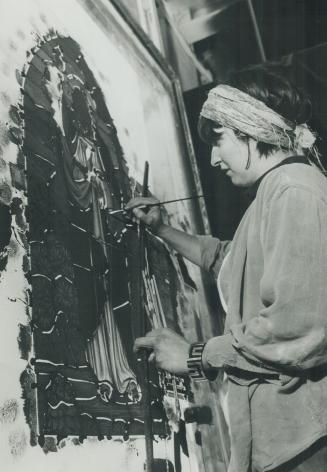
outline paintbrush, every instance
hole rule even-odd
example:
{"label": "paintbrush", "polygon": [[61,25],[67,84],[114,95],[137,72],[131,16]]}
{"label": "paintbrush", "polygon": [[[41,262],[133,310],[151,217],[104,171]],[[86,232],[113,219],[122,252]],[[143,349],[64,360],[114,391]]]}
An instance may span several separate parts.
{"label": "paintbrush", "polygon": [[[135,207],[140,209],[153,207],[171,203],[176,202],[187,200],[196,199],[205,197],[205,195],[195,195],[197,196],[193,196],[176,199],[161,202],[146,204],[141,206]],[[109,214],[112,215],[126,212],[132,210],[127,210],[124,208],[122,209],[109,211]]]}

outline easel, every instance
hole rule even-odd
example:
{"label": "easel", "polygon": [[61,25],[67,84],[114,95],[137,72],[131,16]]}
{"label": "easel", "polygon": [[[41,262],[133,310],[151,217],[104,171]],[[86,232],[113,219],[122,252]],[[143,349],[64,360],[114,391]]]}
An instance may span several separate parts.
{"label": "easel", "polygon": [[[149,384],[149,375],[148,354],[146,350],[142,348],[138,355],[140,379],[144,409],[144,423],[145,443],[146,455],[145,472],[172,472],[174,469],[173,464],[167,459],[154,459],[153,448],[153,422],[151,410],[151,398]],[[145,268],[146,233],[144,223],[140,222],[138,226],[138,230],[139,252],[138,256],[139,264],[137,278],[137,288],[139,295],[138,300],[137,313],[139,313],[139,332],[141,336],[145,336],[146,326],[146,315],[144,307],[144,300],[145,298],[142,274]],[[144,170],[142,192],[142,197],[147,197],[149,193],[148,186],[149,164],[146,160]]]}
{"label": "easel", "polygon": [[[148,356],[146,350],[142,349],[138,355],[140,379],[144,409],[144,426],[146,455],[146,472],[154,472],[153,466],[154,462],[153,453],[153,430],[151,408],[151,402],[149,384],[149,373]],[[145,328],[144,292],[142,275],[145,264],[145,226],[143,222],[140,222],[138,226],[139,254],[139,264],[137,278],[137,289],[139,294],[137,312],[139,315],[139,332],[141,336],[145,336]],[[149,164],[146,160],[144,172],[142,191],[142,196],[146,197],[148,194],[148,186]]]}

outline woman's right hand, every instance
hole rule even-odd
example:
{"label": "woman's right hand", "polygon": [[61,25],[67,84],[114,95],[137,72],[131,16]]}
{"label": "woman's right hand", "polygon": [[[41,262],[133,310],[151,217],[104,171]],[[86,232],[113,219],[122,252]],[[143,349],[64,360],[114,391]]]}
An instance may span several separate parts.
{"label": "woman's right hand", "polygon": [[[164,225],[161,213],[160,208],[159,200],[153,197],[135,197],[128,202],[125,207],[125,210],[132,211],[137,220],[141,221],[150,228],[153,233],[158,233],[159,229]],[[146,211],[146,205],[152,205],[157,204],[159,205],[148,207],[148,211]]]}
{"label": "woman's right hand", "polygon": [[[184,232],[164,223],[161,214],[159,201],[153,197],[136,197],[129,201],[125,207],[126,211],[131,210],[137,219],[141,221],[150,228],[153,233],[157,235],[171,247],[181,255],[189,260],[198,266],[202,266],[201,249],[198,237]],[[146,212],[146,205],[152,205],[155,204],[155,206],[149,206]]]}

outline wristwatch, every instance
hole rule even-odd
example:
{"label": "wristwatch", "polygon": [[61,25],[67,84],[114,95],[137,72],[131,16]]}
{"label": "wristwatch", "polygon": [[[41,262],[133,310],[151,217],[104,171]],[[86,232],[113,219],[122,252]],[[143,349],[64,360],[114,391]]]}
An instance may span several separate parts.
{"label": "wristwatch", "polygon": [[189,356],[187,360],[187,364],[189,372],[189,376],[194,380],[198,381],[207,380],[207,378],[204,372],[202,362],[202,355],[205,345],[206,344],[201,342],[197,342],[190,345]]}

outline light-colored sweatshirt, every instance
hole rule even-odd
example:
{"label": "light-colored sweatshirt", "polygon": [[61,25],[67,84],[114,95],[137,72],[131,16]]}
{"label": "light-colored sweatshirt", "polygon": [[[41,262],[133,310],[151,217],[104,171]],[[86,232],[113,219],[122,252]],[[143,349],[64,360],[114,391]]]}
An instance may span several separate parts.
{"label": "light-colored sweatshirt", "polygon": [[212,367],[224,369],[228,376],[228,401],[232,454],[229,472],[264,471],[272,469],[285,462],[304,450],[319,438],[327,434],[327,180],[315,167],[300,163],[294,163],[276,168],[262,179],[255,199],[245,213],[231,244],[209,236],[199,236],[202,250],[202,267],[217,274],[228,250],[229,254],[220,274],[220,284],[227,306],[225,334],[208,340],[202,357]]}

